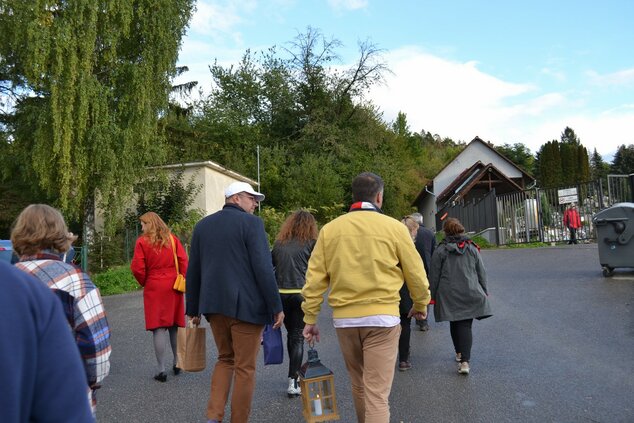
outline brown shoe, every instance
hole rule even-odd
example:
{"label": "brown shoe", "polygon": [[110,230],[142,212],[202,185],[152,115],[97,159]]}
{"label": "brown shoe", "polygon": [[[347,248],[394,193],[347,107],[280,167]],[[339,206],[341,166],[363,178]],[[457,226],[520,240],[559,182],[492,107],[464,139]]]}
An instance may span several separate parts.
{"label": "brown shoe", "polygon": [[398,367],[399,371],[406,371],[411,369],[412,367],[411,363],[408,361],[401,361]]}

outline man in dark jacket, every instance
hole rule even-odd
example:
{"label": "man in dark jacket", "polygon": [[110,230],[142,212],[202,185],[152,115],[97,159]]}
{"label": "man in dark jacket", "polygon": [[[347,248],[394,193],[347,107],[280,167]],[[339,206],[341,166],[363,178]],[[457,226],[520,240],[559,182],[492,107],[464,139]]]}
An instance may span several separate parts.
{"label": "man in dark jacket", "polygon": [[[415,247],[421,257],[426,273],[429,278],[429,266],[431,262],[431,258],[436,247],[436,239],[434,234],[430,229],[423,227],[423,216],[419,213],[413,213],[410,217],[416,221],[419,225],[415,241]],[[427,319],[417,320],[415,321],[421,331],[426,331],[430,329]]]}
{"label": "man in dark jacket", "polygon": [[186,314],[197,323],[202,313],[210,324],[218,352],[218,360],[213,370],[210,395],[207,408],[208,422],[219,422],[223,420],[227,399],[233,383],[231,403],[231,421],[247,423],[249,417],[255,382],[256,359],[259,351],[262,332],[265,324],[273,323],[276,328],[282,324],[284,315],[273,269],[268,241],[262,220],[252,214],[258,203],[264,199],[264,195],[255,191],[248,183],[234,182],[225,189],[226,203],[222,210],[204,218],[196,226],[193,233],[187,276]]}

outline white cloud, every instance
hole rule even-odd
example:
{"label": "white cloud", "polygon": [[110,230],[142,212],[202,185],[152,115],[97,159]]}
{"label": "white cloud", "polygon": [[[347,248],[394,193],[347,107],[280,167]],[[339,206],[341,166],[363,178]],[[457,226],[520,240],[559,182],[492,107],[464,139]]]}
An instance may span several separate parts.
{"label": "white cloud", "polygon": [[[566,126],[572,127],[590,152],[595,148],[609,161],[618,145],[634,143],[634,107],[630,104],[599,112],[586,109],[585,104],[564,93],[556,92],[543,93],[541,87],[528,83],[513,83],[501,80],[478,70],[476,62],[454,62],[431,55],[416,48],[407,47],[390,52],[384,57],[394,75],[386,75],[387,85],[373,88],[369,96],[383,112],[386,120],[390,121],[395,119],[399,111],[406,113],[411,130],[417,132],[424,130],[467,142],[477,136],[498,145],[522,142],[534,153],[545,143],[553,139],[558,139]],[[618,73],[621,81],[627,80],[629,73]]]}
{"label": "white cloud", "polygon": [[211,37],[213,41],[217,41],[227,38],[235,43],[242,44],[242,39],[241,34],[236,28],[241,25],[245,24],[245,18],[256,9],[258,3],[254,0],[232,0],[224,1],[198,0],[196,6],[196,11],[193,15],[190,23],[189,32],[191,36],[198,36]]}
{"label": "white cloud", "polygon": [[555,80],[559,82],[565,82],[567,79],[566,75],[563,71],[559,71],[555,69],[547,67],[545,67],[541,69],[540,73],[547,76],[551,77]]}
{"label": "white cloud", "polygon": [[634,85],[634,68],[631,68],[607,74],[600,74],[594,71],[588,71],[587,74],[593,84],[600,86],[623,86]]}
{"label": "white cloud", "polygon": [[368,0],[328,0],[330,7],[336,10],[357,10],[366,8],[368,5]]}

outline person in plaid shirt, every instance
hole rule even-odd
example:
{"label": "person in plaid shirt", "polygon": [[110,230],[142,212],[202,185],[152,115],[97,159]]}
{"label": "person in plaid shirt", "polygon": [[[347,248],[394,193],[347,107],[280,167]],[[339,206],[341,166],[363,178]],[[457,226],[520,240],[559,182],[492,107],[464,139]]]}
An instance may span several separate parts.
{"label": "person in plaid shirt", "polygon": [[76,237],[69,233],[61,213],[52,207],[42,204],[32,204],[25,208],[18,217],[11,234],[12,246],[21,259],[15,266],[46,283],[60,299],[83,361],[88,383],[88,394],[93,414],[95,414],[96,399],[95,392],[109,372],[110,366],[109,360],[111,349],[109,340],[110,332],[102,300],[98,289],[86,274],[77,267],[62,260],[63,253],[67,251]]}

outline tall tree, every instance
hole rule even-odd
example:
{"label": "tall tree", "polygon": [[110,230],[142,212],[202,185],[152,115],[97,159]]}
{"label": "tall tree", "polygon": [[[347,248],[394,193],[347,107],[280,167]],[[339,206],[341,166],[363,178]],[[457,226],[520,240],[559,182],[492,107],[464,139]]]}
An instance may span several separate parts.
{"label": "tall tree", "polygon": [[623,145],[619,146],[614,156],[612,163],[610,167],[611,172],[615,174],[628,175],[634,173],[634,144],[627,145],[629,146]]}
{"label": "tall tree", "polygon": [[521,143],[516,143],[512,145],[506,144],[499,146],[495,146],[495,150],[502,154],[516,165],[520,167],[528,173],[533,175],[535,158],[528,147]]}
{"label": "tall tree", "polygon": [[95,195],[99,195],[100,204],[108,211],[118,210],[147,163],[155,161],[162,153],[162,138],[157,125],[158,118],[167,108],[171,77],[174,73],[180,43],[193,9],[194,0],[117,0],[98,2],[91,0],[37,1],[5,0],[0,8],[0,55],[5,71],[2,85],[22,94],[15,106],[15,118],[11,124],[11,142],[17,146],[16,161],[28,164],[36,182],[71,216],[83,215],[88,222],[93,215]]}
{"label": "tall tree", "polygon": [[598,153],[596,148],[594,148],[593,153],[590,159],[590,176],[592,180],[601,180],[607,183],[606,177],[609,172],[609,165],[603,160],[602,156]]}

